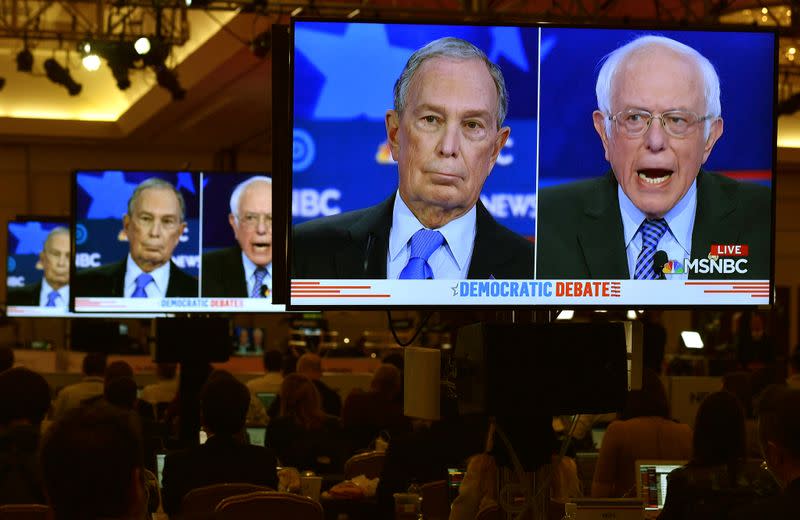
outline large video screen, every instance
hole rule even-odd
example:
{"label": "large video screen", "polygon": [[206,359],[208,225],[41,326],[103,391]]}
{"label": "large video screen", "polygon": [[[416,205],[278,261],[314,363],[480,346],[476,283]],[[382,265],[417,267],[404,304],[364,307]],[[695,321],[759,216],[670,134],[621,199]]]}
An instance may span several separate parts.
{"label": "large video screen", "polygon": [[296,21],[293,26],[292,87],[292,215],[289,247],[290,305],[297,308],[338,306],[585,305],[623,306],[758,305],[770,303],[773,257],[773,176],[775,156],[776,33],[764,31],[645,30],[546,26],[478,26]]}
{"label": "large video screen", "polygon": [[274,272],[272,260],[273,243],[272,176],[261,173],[119,171],[77,171],[74,176],[74,207],[75,215],[73,299],[75,312],[277,312],[285,310],[285,305],[274,303],[272,297],[273,280],[287,275]]}

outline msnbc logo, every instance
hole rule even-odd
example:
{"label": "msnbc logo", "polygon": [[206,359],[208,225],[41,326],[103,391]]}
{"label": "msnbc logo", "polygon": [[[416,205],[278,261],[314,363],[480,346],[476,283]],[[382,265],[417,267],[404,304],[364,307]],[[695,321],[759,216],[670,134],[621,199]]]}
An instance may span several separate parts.
{"label": "msnbc logo", "polygon": [[665,274],[682,274],[685,272],[684,266],[680,261],[676,260],[671,260],[664,264],[662,271]]}

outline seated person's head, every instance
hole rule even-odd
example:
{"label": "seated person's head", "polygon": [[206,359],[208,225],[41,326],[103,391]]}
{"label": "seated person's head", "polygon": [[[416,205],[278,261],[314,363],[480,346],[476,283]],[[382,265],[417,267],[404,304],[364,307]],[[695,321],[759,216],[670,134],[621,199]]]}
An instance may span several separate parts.
{"label": "seated person's head", "polygon": [[280,392],[280,416],[293,418],[298,424],[307,429],[312,429],[321,425],[324,415],[321,406],[321,400],[318,390],[310,379],[302,374],[288,374],[283,381]]}
{"label": "seated person's head", "polygon": [[93,405],[74,408],[47,430],[42,441],[41,464],[45,490],[56,520],[69,519],[142,518],[145,507],[145,496],[143,474],[143,443],[136,417],[130,412],[100,402]]}
{"label": "seated person's head", "polygon": [[172,380],[176,377],[177,367],[177,363],[157,363],[157,376],[159,380]]}
{"label": "seated person's head", "polygon": [[105,383],[106,387],[113,380],[124,377],[133,378],[134,373],[132,367],[125,361],[118,360],[108,364],[105,370]]}
{"label": "seated person's head", "polygon": [[390,364],[381,364],[373,375],[370,385],[371,390],[391,398],[397,395],[400,390],[402,382],[400,372],[396,367]]}
{"label": "seated person's head", "polygon": [[117,377],[105,383],[104,396],[107,402],[115,406],[128,410],[133,410],[136,404],[138,387],[132,377],[123,376]]}
{"label": "seated person's head", "polygon": [[746,445],[745,422],[743,410],[736,396],[724,390],[709,395],[702,401],[696,415],[693,439],[693,451],[692,460],[698,464],[707,465],[729,464],[746,457]]}
{"label": "seated person's head", "polygon": [[628,393],[625,406],[621,415],[621,419],[627,419],[652,416],[666,418],[670,418],[670,411],[665,389],[657,373],[648,369],[644,369],[642,377],[642,388],[639,390],[633,390]]}
{"label": "seated person's head", "polygon": [[15,360],[14,352],[12,348],[7,346],[2,346],[0,349],[0,373],[13,367]]}
{"label": "seated person's head", "polygon": [[90,352],[83,358],[82,369],[83,373],[87,376],[103,377],[105,373],[107,362],[107,357],[105,353],[97,352]]}
{"label": "seated person's head", "polygon": [[735,372],[730,372],[724,375],[722,389],[728,391],[736,397],[741,405],[746,417],[752,417],[752,402],[753,398],[752,381],[752,377],[750,373],[746,371],[737,371]]}
{"label": "seated person's head", "polygon": [[800,478],[800,390],[792,389],[782,389],[770,397],[768,402],[763,402],[759,409],[759,432],[761,445],[765,458],[770,469],[784,487],[794,480]]}
{"label": "seated person's head", "polygon": [[281,371],[283,361],[283,357],[280,351],[272,349],[266,350],[263,354],[263,363],[264,371],[268,373],[276,373]]}
{"label": "seated person's head", "polygon": [[317,380],[321,378],[322,374],[321,359],[317,354],[309,353],[305,353],[297,360],[297,372],[313,380]]}
{"label": "seated person's head", "polygon": [[215,435],[235,435],[242,431],[245,426],[246,417],[250,401],[250,394],[248,388],[227,371],[217,370],[212,373],[203,387],[200,397],[202,418],[203,425],[208,432]]}
{"label": "seated person's head", "polygon": [[382,364],[388,364],[393,365],[402,373],[404,366],[404,359],[403,354],[395,352],[386,355],[382,360]]}
{"label": "seated person's head", "polygon": [[50,407],[51,391],[47,381],[41,375],[23,367],[7,369],[0,374],[0,430],[21,424],[27,424],[38,428]]}

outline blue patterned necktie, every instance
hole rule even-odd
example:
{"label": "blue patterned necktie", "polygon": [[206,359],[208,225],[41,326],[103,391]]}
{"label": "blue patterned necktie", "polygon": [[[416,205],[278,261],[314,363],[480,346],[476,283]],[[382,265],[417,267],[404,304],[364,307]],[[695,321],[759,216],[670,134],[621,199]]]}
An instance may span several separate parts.
{"label": "blue patterned necktie", "polygon": [[424,229],[420,229],[411,237],[410,242],[411,255],[409,261],[400,273],[399,279],[433,279],[433,273],[431,268],[427,261],[434,251],[440,247],[444,241],[444,237],[440,231]]}
{"label": "blue patterned necktie", "polygon": [[48,307],[56,307],[56,301],[59,296],[59,294],[56,290],[52,290],[47,296],[47,301],[45,306]]}
{"label": "blue patterned necktie", "polygon": [[640,227],[642,238],[642,249],[636,261],[634,279],[641,280],[652,280],[660,277],[654,272],[653,265],[653,258],[657,250],[658,243],[668,229],[668,225],[664,219],[650,220],[645,218]]}
{"label": "blue patterned necktie", "polygon": [[264,279],[266,276],[267,272],[266,268],[262,267],[258,267],[254,272],[255,276],[255,281],[252,292],[250,298],[263,298],[265,297],[262,293],[261,289],[263,284]]}
{"label": "blue patterned necktie", "polygon": [[146,292],[145,293],[145,288],[149,283],[153,281],[153,277],[148,273],[141,273],[135,280],[136,287],[131,297],[136,298],[147,298],[148,296]]}

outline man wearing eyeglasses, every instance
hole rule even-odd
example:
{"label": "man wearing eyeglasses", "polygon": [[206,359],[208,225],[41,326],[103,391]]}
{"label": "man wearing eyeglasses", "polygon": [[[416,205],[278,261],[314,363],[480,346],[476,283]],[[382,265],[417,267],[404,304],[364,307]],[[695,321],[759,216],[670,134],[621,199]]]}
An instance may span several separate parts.
{"label": "man wearing eyeglasses", "polygon": [[[642,36],[609,54],[599,73],[596,88],[598,107],[593,114],[593,122],[613,171],[603,177],[542,189],[539,195],[536,272],[538,278],[595,279],[659,279],[714,278],[767,279],[770,273],[770,192],[766,187],[741,183],[700,169],[723,132],[719,80],[712,64],[695,50],[674,40],[658,36]],[[708,258],[712,244],[748,245],[747,273],[664,274],[662,261]]]}
{"label": "man wearing eyeglasses", "polygon": [[271,299],[270,295],[272,286],[272,181],[270,177],[262,176],[254,176],[241,183],[233,190],[230,200],[230,212],[228,220],[237,241],[237,246],[204,254],[202,260],[202,295],[212,297],[246,297]]}
{"label": "man wearing eyeglasses", "polygon": [[182,194],[170,183],[155,176],[144,181],[137,186],[128,202],[128,209],[123,218],[123,227],[129,243],[129,253],[125,260],[85,271],[76,274],[75,290],[77,296],[143,298],[184,297],[196,297],[198,293],[198,280],[182,270],[170,259],[186,227],[185,216],[185,204]]}

